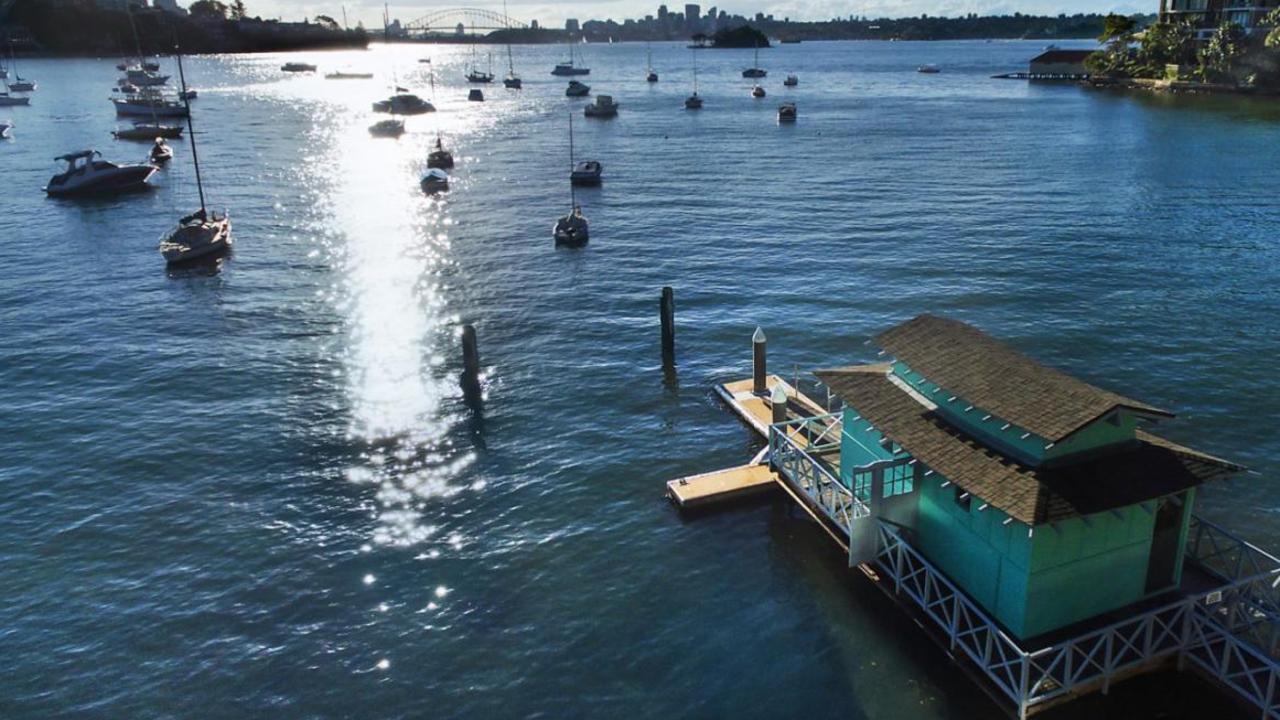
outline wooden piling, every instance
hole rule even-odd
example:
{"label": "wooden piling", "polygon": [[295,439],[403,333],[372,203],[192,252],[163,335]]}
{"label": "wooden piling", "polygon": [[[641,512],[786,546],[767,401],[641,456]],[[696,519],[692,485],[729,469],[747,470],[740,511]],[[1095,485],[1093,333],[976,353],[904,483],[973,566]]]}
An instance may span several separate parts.
{"label": "wooden piling", "polygon": [[674,323],[675,307],[673,290],[669,285],[662,289],[660,304],[662,349],[663,364],[665,368],[671,368],[675,363],[675,328]]}
{"label": "wooden piling", "polygon": [[464,387],[468,390],[479,387],[480,362],[478,350],[477,334],[473,325],[467,324],[462,327],[461,340],[464,367],[462,379]]}
{"label": "wooden piling", "polygon": [[752,336],[753,358],[753,392],[758,395],[764,395],[767,391],[766,345],[767,339],[762,329],[758,326]]}

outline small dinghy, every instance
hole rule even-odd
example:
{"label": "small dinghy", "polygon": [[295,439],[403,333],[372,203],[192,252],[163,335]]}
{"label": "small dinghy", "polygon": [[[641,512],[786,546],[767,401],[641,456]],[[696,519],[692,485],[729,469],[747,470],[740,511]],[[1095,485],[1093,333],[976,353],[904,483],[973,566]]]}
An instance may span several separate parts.
{"label": "small dinghy", "polygon": [[369,127],[370,134],[375,137],[388,137],[399,138],[405,131],[405,125],[402,120],[394,119],[390,119],[380,121]]}
{"label": "small dinghy", "polygon": [[431,194],[435,194],[449,190],[449,176],[444,170],[437,168],[429,168],[420,183],[421,188],[424,193]]}
{"label": "small dinghy", "polygon": [[174,153],[171,147],[167,144],[163,138],[157,137],[153,146],[149,154],[150,161],[154,164],[161,164],[166,163],[173,158]]}
{"label": "small dinghy", "polygon": [[587,117],[613,117],[617,115],[619,105],[614,101],[610,95],[599,95],[595,101],[584,107],[584,115]]}
{"label": "small dinghy", "polygon": [[314,72],[318,69],[316,65],[296,62],[285,63],[280,69],[284,72],[297,73],[310,72]]}
{"label": "small dinghy", "polygon": [[576,164],[571,171],[571,183],[574,185],[584,186],[591,185],[600,185],[602,181],[602,176],[603,168],[600,162],[593,160],[588,160]]}
{"label": "small dinghy", "polygon": [[565,94],[568,97],[583,97],[588,95],[590,91],[590,87],[582,82],[575,80],[571,80],[568,85]]}
{"label": "small dinghy", "polygon": [[779,122],[790,121],[795,121],[797,116],[797,111],[796,104],[792,102],[788,102],[780,105],[777,112],[778,120]]}
{"label": "small dinghy", "polygon": [[934,64],[925,64],[917,67],[917,72],[923,74],[937,74],[941,72],[940,68]]}
{"label": "small dinghy", "polygon": [[94,150],[85,150],[61,156],[55,160],[66,163],[65,171],[52,177],[44,190],[50,196],[65,196],[119,193],[143,189],[147,181],[158,169],[148,164],[127,164],[121,165],[98,159],[102,155]]}
{"label": "small dinghy", "polygon": [[755,85],[751,91],[751,95],[755,98],[762,98],[766,96],[766,92],[764,88],[759,85]]}
{"label": "small dinghy", "polygon": [[367,79],[371,79],[375,76],[371,73],[360,73],[340,72],[326,73],[325,78],[329,80],[346,80]]}
{"label": "small dinghy", "polygon": [[435,150],[430,153],[428,157],[428,168],[450,169],[454,167],[454,159],[452,153],[444,148],[442,143],[442,139],[438,136]]}
{"label": "small dinghy", "polygon": [[580,207],[575,205],[570,213],[557,221],[553,229],[553,235],[556,245],[579,246],[589,242],[589,222],[582,213]]}

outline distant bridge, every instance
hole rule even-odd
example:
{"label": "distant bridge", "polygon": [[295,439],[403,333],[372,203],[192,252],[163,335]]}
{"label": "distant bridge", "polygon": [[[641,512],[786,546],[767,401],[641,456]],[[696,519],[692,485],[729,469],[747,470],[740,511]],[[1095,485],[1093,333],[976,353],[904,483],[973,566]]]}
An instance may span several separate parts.
{"label": "distant bridge", "polygon": [[529,28],[528,24],[517,20],[507,15],[480,8],[452,8],[435,11],[403,25],[404,29],[412,33],[455,33],[458,25],[461,24],[467,32],[475,30],[489,31],[513,28]]}

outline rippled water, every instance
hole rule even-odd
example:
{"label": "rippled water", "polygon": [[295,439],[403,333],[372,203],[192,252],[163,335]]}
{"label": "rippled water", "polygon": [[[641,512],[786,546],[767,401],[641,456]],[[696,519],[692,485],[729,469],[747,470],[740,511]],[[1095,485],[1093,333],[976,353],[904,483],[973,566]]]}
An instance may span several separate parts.
{"label": "rippled water", "polygon": [[[53,155],[94,146],[114,160],[142,159],[147,145],[111,141],[113,60],[23,62],[41,86],[32,107],[6,110],[18,128],[0,147],[0,421],[7,430],[0,455],[0,715],[7,717],[678,717],[991,717],[997,710],[865,582],[848,571],[823,535],[779,502],[683,521],[662,500],[663,480],[745,461],[760,442],[714,401],[711,385],[748,372],[750,331],[759,323],[769,333],[773,366],[786,372],[868,359],[867,336],[922,310],[969,319],[1053,364],[1182,413],[1166,434],[1244,462],[1260,472],[1206,492],[1202,510],[1265,543],[1280,544],[1275,488],[1280,392],[1273,366],[1280,337],[1277,231],[1280,109],[1266,103],[1111,94],[987,78],[1025,65],[1037,43],[804,43],[763,52],[769,99],[748,98],[749,51],[699,55],[704,111],[685,113],[690,55],[680,44],[654,46],[660,84],[645,84],[643,45],[588,46],[589,84],[623,103],[617,120],[586,122],[550,71],[560,48],[516,48],[523,92],[487,87],[485,104],[465,101],[466,47],[399,47],[291,58],[380,74],[378,80],[342,82],[279,73],[281,55],[189,59],[210,203],[231,209],[238,245],[219,272],[166,274],[154,243],[195,198],[186,140],[148,195],[76,203],[43,198]],[[554,250],[549,226],[566,207],[567,111],[575,110],[578,153],[605,163],[605,186],[578,195],[592,221],[592,244],[580,251]],[[429,96],[428,67],[436,67],[438,113],[413,118],[400,141],[370,139],[368,106],[398,82]],[[483,415],[462,401],[456,333],[461,321],[476,323],[486,377]],[[452,193],[428,199],[416,187],[437,129],[459,156]],[[662,375],[656,308],[661,285],[677,288],[679,373]],[[1159,691],[1122,711],[1126,717],[1186,712],[1202,695]],[[799,102],[800,122],[779,127],[773,113],[783,97]],[[936,77],[913,72],[926,61],[944,66]],[[798,89],[781,88],[786,71],[801,75]]]}

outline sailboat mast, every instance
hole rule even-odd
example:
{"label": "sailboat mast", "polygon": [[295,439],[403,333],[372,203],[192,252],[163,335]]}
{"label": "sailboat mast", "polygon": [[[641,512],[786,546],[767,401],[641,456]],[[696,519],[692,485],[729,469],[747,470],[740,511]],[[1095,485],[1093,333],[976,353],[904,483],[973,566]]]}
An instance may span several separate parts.
{"label": "sailboat mast", "polygon": [[569,119],[569,134],[570,162],[571,180],[570,184],[571,192],[571,210],[576,207],[576,195],[572,177],[572,173],[575,167],[574,158],[573,123],[573,114],[571,110],[568,115]]}
{"label": "sailboat mast", "polygon": [[202,215],[207,218],[206,205],[198,159],[197,146],[189,99],[180,49],[175,46],[183,100],[186,113],[188,131],[190,136],[192,156],[195,170]]}
{"label": "sailboat mast", "polygon": [[694,94],[696,95],[698,90],[697,69],[696,63],[697,51],[692,49],[693,59],[693,74]]}

